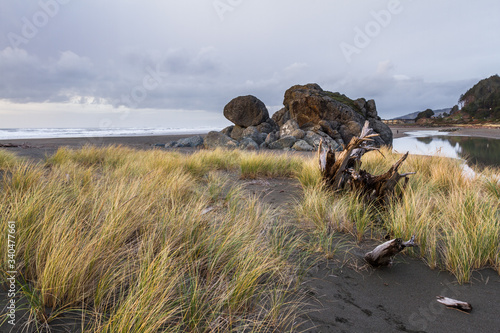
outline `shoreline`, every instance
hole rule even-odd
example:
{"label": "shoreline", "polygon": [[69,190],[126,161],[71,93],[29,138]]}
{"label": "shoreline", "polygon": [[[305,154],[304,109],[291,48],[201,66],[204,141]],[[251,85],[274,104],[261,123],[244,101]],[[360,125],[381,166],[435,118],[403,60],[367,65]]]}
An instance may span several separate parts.
{"label": "shoreline", "polygon": [[[0,149],[16,153],[18,156],[36,160],[42,160],[47,156],[54,154],[61,147],[66,147],[72,149],[77,149],[87,145],[93,145],[101,147],[115,145],[120,145],[141,150],[158,149],[155,145],[177,140],[198,135],[204,136],[208,133],[202,134],[171,134],[167,135],[133,136],[101,137],[55,138],[25,139],[0,140],[0,144],[11,144],[18,147],[0,147]],[[500,128],[484,127],[466,127],[462,126],[450,127],[424,127],[411,125],[407,126],[403,125],[389,125],[395,139],[407,136],[407,132],[431,130],[436,131],[453,129],[449,135],[452,136],[461,136],[482,137],[496,139],[500,139]],[[175,148],[175,150],[183,152],[191,152],[196,150],[192,148]]]}

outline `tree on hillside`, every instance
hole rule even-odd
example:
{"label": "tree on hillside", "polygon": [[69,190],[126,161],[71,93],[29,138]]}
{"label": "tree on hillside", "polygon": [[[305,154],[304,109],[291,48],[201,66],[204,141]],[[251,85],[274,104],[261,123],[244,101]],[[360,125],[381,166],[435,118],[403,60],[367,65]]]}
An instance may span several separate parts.
{"label": "tree on hillside", "polygon": [[426,110],[421,112],[417,115],[417,116],[415,120],[417,120],[425,118],[431,118],[434,114],[433,110],[429,109]]}

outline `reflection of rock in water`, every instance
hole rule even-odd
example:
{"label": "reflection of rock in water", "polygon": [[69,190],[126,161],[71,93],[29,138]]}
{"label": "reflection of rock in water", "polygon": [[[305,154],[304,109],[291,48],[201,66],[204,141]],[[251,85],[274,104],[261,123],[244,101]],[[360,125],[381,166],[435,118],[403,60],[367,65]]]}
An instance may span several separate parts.
{"label": "reflection of rock in water", "polygon": [[476,164],[480,166],[500,166],[500,140],[495,139],[472,137],[464,137],[453,136],[449,137],[444,137],[453,145],[457,144],[463,149],[460,153],[461,157],[465,158],[472,164]]}
{"label": "reflection of rock in water", "polygon": [[416,137],[417,141],[421,142],[425,144],[429,144],[435,139],[432,137]]}

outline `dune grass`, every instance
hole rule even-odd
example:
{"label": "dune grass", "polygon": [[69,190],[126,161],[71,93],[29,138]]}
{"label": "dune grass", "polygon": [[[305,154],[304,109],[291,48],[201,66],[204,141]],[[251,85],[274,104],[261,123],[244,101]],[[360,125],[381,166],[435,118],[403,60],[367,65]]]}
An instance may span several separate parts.
{"label": "dune grass", "polygon": [[[424,259],[430,267],[447,270],[454,274],[460,283],[470,281],[472,271],[486,267],[492,267],[500,273],[500,185],[498,177],[500,170],[493,168],[486,169],[472,177],[465,174],[461,163],[457,160],[439,157],[417,156],[410,156],[401,167],[401,173],[416,171],[417,175],[412,175],[401,200],[393,200],[385,207],[373,207],[361,202],[356,193],[330,193],[320,185],[304,189],[304,198],[297,208],[298,217],[320,234],[327,230],[352,234],[357,242],[388,232],[392,237],[410,238],[414,234],[420,246],[406,251]],[[364,169],[373,174],[382,174],[401,156],[386,149],[382,149],[383,156],[374,152],[365,155],[362,160]],[[304,167],[317,168],[314,162],[307,162]],[[317,184],[317,180],[307,182]]]}
{"label": "dune grass", "polygon": [[[245,194],[241,189],[230,185],[224,171],[237,171],[243,163],[263,165],[270,162],[235,151],[202,151],[189,155],[159,151],[138,151],[122,147],[97,148],[88,146],[78,150],[61,149],[42,164],[26,163],[6,155],[9,162],[2,165],[4,176],[1,181],[0,208],[2,220],[1,232],[6,235],[7,221],[15,221],[17,234],[16,256],[19,290],[29,304],[29,321],[34,327],[48,325],[61,314],[78,312],[84,319],[84,332],[222,332],[227,331],[264,332],[294,330],[298,298],[292,297],[297,281],[296,267],[289,260],[298,239],[285,232],[286,225],[278,224],[276,213]],[[271,173],[265,168],[250,172],[247,177],[290,175],[298,162],[288,163],[283,157]],[[0,240],[0,257],[6,259],[6,240],[4,236]],[[8,276],[2,271],[2,282]]]}
{"label": "dune grass", "polygon": [[[48,325],[61,314],[76,314],[81,317],[83,332],[261,332],[294,331],[301,303],[297,293],[300,265],[296,253],[305,247],[302,239],[272,210],[244,192],[231,176],[237,174],[240,178],[285,177],[297,179],[303,186],[303,196],[295,205],[303,235],[315,252],[323,252],[329,259],[337,253],[334,241],[336,233],[348,234],[357,243],[387,233],[394,237],[408,238],[414,234],[420,246],[407,252],[426,260],[430,267],[449,270],[462,282],[469,281],[473,270],[491,266],[500,272],[500,209],[498,169],[489,168],[471,179],[464,175],[458,161],[437,157],[410,156],[402,167],[401,172],[415,171],[401,200],[393,200],[385,208],[364,203],[356,193],[332,193],[323,186],[315,157],[306,158],[295,155],[250,153],[233,150],[199,151],[189,155],[161,150],[139,151],[123,147],[98,148],[87,146],[79,150],[61,149],[41,164],[29,163],[0,150],[0,192],[1,234],[7,235],[7,221],[16,221],[16,256],[18,289],[28,303],[30,320],[35,325]],[[372,152],[363,157],[363,167],[373,174],[383,173],[401,156],[383,148],[383,155]],[[6,237],[0,237],[0,256],[4,262],[7,257]],[[5,271],[0,272],[1,283],[7,278]]]}

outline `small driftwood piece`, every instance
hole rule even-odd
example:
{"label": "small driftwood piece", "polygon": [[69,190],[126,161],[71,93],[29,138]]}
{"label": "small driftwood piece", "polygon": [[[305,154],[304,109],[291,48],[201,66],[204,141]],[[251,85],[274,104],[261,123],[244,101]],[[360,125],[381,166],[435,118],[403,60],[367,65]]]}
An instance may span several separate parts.
{"label": "small driftwood piece", "polygon": [[374,267],[387,266],[392,265],[392,260],[395,255],[400,252],[407,247],[414,247],[418,245],[414,243],[415,239],[415,236],[412,236],[410,240],[403,242],[401,238],[393,239],[377,246],[375,249],[365,254],[364,258],[368,263]]}
{"label": "small driftwood piece", "polygon": [[24,149],[28,148],[32,148],[33,147],[26,143],[21,144],[17,144],[7,143],[4,144],[0,143],[0,147],[3,148],[24,148]]}
{"label": "small driftwood piece", "polygon": [[353,137],[349,143],[336,159],[335,152],[330,149],[323,149],[323,141],[320,142],[318,149],[318,156],[319,164],[323,179],[326,185],[333,190],[337,190],[348,189],[359,192],[365,199],[372,201],[385,202],[394,195],[396,186],[401,179],[405,179],[403,190],[409,180],[408,176],[414,174],[414,172],[401,174],[398,173],[398,169],[408,156],[408,152],[404,155],[385,173],[378,176],[374,176],[365,171],[360,169],[361,165],[361,158],[366,152],[379,149],[367,146],[367,143],[379,134],[373,134],[368,121],[366,121],[359,137]]}
{"label": "small driftwood piece", "polygon": [[462,311],[467,312],[467,313],[472,311],[472,307],[471,304],[466,302],[460,301],[446,297],[442,296],[436,296],[438,302],[444,305],[449,308],[453,308]]}

